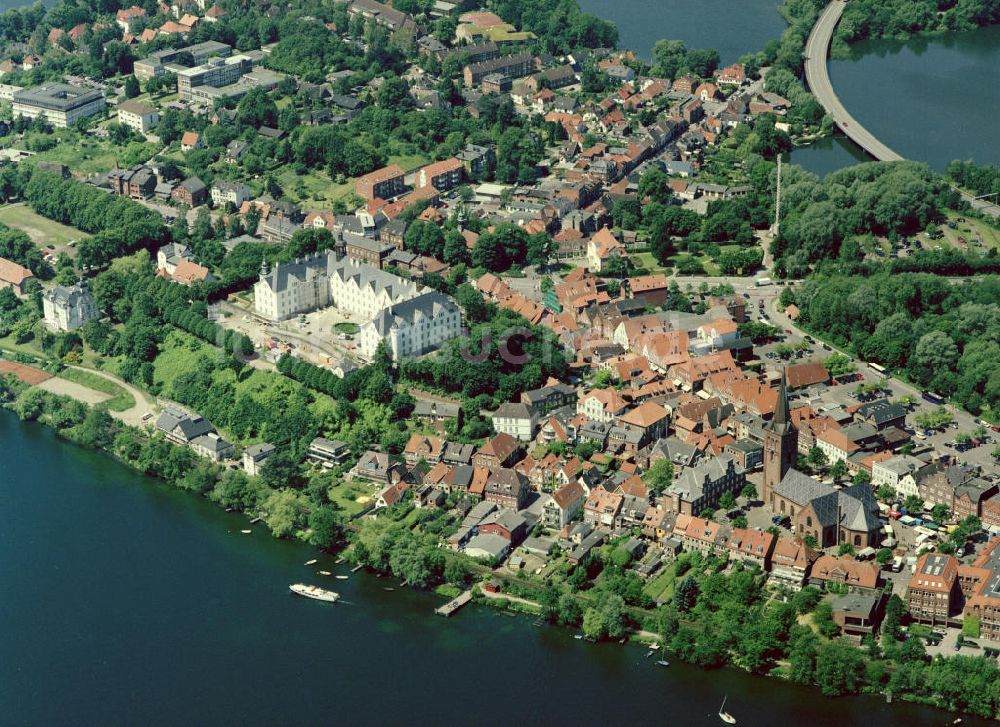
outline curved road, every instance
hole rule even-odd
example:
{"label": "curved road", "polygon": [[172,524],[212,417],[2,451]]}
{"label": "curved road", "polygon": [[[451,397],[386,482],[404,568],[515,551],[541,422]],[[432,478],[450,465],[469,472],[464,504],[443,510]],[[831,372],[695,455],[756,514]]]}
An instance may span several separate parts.
{"label": "curved road", "polygon": [[[805,47],[805,75],[809,88],[843,133],[870,155],[880,161],[899,161],[904,158],[879,140],[850,114],[836,95],[829,77],[827,58],[833,34],[846,6],[846,0],[832,0],[822,13],[812,30]],[[1000,209],[997,205],[986,202],[956,188],[963,198],[973,208],[996,217],[1000,216]]]}

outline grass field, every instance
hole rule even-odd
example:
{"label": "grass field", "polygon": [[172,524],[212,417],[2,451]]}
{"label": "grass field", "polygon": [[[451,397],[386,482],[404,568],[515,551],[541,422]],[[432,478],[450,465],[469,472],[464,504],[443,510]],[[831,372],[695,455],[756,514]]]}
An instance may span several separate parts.
{"label": "grass field", "polygon": [[0,207],[0,221],[9,226],[24,231],[38,245],[42,247],[51,244],[55,246],[63,246],[73,240],[79,240],[87,235],[75,228],[55,222],[35,213],[30,207],[22,204]]}
{"label": "grass field", "polygon": [[673,595],[675,576],[675,569],[674,565],[669,565],[658,575],[645,585],[644,592],[656,601],[662,602],[669,600]]}
{"label": "grass field", "polygon": [[94,373],[77,369],[68,368],[59,373],[59,377],[86,387],[113,396],[106,403],[109,410],[118,412],[128,410],[135,406],[135,398],[119,385]]}

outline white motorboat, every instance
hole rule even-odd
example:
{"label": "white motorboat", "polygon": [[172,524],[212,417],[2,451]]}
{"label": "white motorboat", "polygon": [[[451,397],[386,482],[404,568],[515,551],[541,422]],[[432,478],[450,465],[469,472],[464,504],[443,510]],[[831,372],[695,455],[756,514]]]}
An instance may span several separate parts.
{"label": "white motorboat", "polygon": [[338,601],[340,597],[338,593],[314,586],[298,583],[289,586],[290,590],[295,594],[316,600],[332,603]]}

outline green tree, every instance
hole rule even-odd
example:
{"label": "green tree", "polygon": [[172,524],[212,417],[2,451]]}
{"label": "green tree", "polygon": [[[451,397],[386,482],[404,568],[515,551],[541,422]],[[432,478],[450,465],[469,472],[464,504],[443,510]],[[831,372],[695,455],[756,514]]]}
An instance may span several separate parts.
{"label": "green tree", "polygon": [[864,657],[861,651],[850,645],[838,642],[831,642],[818,646],[816,660],[815,680],[824,695],[835,696],[857,693],[864,684]]}
{"label": "green tree", "polygon": [[740,493],[741,497],[748,500],[753,501],[758,497],[758,493],[756,488],[753,484],[748,482],[748,483],[744,485]]}
{"label": "green tree", "polygon": [[308,524],[311,531],[309,537],[310,543],[318,547],[328,549],[334,546],[341,537],[343,532],[343,516],[330,505],[323,505],[313,509],[308,518]]}
{"label": "green tree", "polygon": [[676,610],[682,613],[686,613],[692,610],[697,604],[700,590],[698,583],[691,575],[687,575],[679,585],[674,593],[673,604]]}
{"label": "green tree", "polygon": [[672,462],[668,459],[665,458],[657,460],[643,476],[643,480],[651,490],[659,494],[672,484],[674,476],[674,470]]}

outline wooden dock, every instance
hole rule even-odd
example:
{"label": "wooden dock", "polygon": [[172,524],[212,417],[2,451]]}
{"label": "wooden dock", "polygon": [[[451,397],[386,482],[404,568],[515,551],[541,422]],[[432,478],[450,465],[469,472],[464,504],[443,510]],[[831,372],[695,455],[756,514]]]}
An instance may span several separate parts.
{"label": "wooden dock", "polygon": [[451,615],[472,600],[472,594],[471,590],[466,590],[450,601],[439,608],[435,609],[435,614],[447,617]]}

